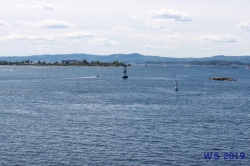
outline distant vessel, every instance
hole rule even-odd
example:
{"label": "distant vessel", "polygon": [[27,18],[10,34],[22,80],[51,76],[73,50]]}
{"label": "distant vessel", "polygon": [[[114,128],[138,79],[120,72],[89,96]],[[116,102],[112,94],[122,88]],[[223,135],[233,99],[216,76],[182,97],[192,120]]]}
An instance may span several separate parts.
{"label": "distant vessel", "polygon": [[248,65],[246,65],[246,69],[250,69],[250,66]]}
{"label": "distant vessel", "polygon": [[238,68],[238,67],[235,63],[234,65],[233,63],[232,68]]}
{"label": "distant vessel", "polygon": [[143,63],[142,66],[145,67],[148,65],[145,63]]}
{"label": "distant vessel", "polygon": [[175,85],[175,91],[178,91],[177,82],[176,80]]}
{"label": "distant vessel", "polygon": [[176,76],[175,72],[174,71],[174,76]]}
{"label": "distant vessel", "polygon": [[190,68],[190,65],[188,63],[185,67],[184,65],[183,67]]}
{"label": "distant vessel", "polygon": [[164,63],[163,65],[164,67],[167,66],[171,66],[168,64]]}
{"label": "distant vessel", "polygon": [[123,78],[125,79],[128,78],[127,74],[126,65],[125,63],[123,73],[122,79]]}

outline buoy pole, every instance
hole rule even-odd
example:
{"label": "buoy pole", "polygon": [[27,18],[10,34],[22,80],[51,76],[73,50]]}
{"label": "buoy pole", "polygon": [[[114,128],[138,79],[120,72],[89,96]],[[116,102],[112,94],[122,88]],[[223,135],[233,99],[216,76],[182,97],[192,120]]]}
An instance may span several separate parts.
{"label": "buoy pole", "polygon": [[128,78],[126,68],[126,63],[124,66],[123,74],[122,78]]}
{"label": "buoy pole", "polygon": [[178,91],[177,82],[176,80],[175,85],[175,91]]}

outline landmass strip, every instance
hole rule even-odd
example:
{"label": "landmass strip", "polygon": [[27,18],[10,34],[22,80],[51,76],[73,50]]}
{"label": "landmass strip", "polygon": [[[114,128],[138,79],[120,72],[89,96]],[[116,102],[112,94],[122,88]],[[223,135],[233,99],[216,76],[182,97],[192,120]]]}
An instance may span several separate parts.
{"label": "landmass strip", "polygon": [[[38,62],[34,62],[29,60],[27,60],[20,62],[14,62],[0,61],[0,65],[13,65],[18,66],[22,65],[26,66],[30,65],[39,66],[97,66],[106,67],[110,66],[115,67],[125,66],[125,63],[116,61],[112,62],[107,62],[93,61],[89,62],[85,59],[81,61],[75,60],[63,60],[60,62],[56,62],[52,63],[50,62],[48,63],[44,61],[42,62],[39,60]],[[127,64],[126,66],[131,66],[131,64]]]}

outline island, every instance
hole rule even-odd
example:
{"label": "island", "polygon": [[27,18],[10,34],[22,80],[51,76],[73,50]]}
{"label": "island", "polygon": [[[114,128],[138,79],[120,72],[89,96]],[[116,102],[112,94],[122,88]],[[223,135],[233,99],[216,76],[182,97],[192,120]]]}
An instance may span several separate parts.
{"label": "island", "polygon": [[[70,60],[65,59],[67,60],[63,60],[60,62],[48,63],[44,61],[43,62],[39,60],[36,62],[32,62],[34,61],[27,60],[20,62],[15,61],[17,62],[0,61],[0,65],[4,65],[19,66],[30,66],[28,65],[37,66],[86,66],[103,67],[118,67],[125,66],[125,63],[116,61],[111,62],[107,62],[93,61],[89,62],[85,59],[81,60],[83,61],[74,60],[70,59]],[[131,64],[126,64],[126,66],[131,66]]]}
{"label": "island", "polygon": [[213,77],[208,79],[211,79],[209,80],[223,81],[237,81],[233,79],[234,78],[226,77]]}

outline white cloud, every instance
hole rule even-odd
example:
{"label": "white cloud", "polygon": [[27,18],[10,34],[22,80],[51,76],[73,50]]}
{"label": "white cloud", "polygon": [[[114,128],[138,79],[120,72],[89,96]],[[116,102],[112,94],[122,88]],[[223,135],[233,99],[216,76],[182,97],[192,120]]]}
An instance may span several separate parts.
{"label": "white cloud", "polygon": [[57,37],[58,39],[58,35],[52,35],[54,34],[50,35],[29,35],[27,39],[27,40],[31,40],[44,41],[44,40],[49,41],[53,41],[58,40]]}
{"label": "white cloud", "polygon": [[157,47],[149,45],[145,45],[141,48],[146,49],[156,49],[160,47]]}
{"label": "white cloud", "polygon": [[233,35],[229,34],[218,34],[216,35],[203,35],[196,38],[194,39],[197,40],[204,40],[212,42],[238,42],[240,39]]}
{"label": "white cloud", "polygon": [[137,41],[133,41],[130,43],[134,44],[138,44],[138,42]]}
{"label": "white cloud", "polygon": [[28,21],[22,20],[21,20],[16,23],[29,27],[36,27],[36,24],[34,24]]}
{"label": "white cloud", "polygon": [[76,39],[72,41],[72,44],[75,44],[80,42],[80,40]]}
{"label": "white cloud", "polygon": [[52,41],[56,40],[56,35],[37,35],[21,34],[12,34],[7,36],[1,37],[0,38],[0,42],[7,42],[13,40],[32,40],[41,41],[43,40]]}
{"label": "white cloud", "polygon": [[0,37],[0,42],[4,42],[12,40],[26,40],[28,37],[28,35],[22,35],[12,34],[4,37]]}
{"label": "white cloud", "polygon": [[169,46],[164,46],[163,49],[168,50],[178,49],[177,48],[179,47],[176,45],[167,45]]}
{"label": "white cloud", "polygon": [[46,20],[36,23],[30,23],[32,22],[22,20],[18,21],[18,23],[29,27],[45,28],[73,28],[77,27],[73,24],[63,21],[50,19],[51,20]]}
{"label": "white cloud", "polygon": [[136,38],[144,38],[154,40],[167,40],[180,39],[185,38],[185,36],[181,34],[177,33],[173,33],[175,34],[164,35],[158,36],[154,36],[150,34],[134,34],[131,36],[129,37]]}
{"label": "white cloud", "polygon": [[87,42],[91,45],[115,45],[119,44],[119,42],[111,40],[104,38],[95,38],[97,39],[90,40]]}
{"label": "white cloud", "polygon": [[53,45],[41,44],[43,45],[38,45],[38,47],[42,50],[47,50],[58,49],[58,48],[62,49],[63,47]]}
{"label": "white cloud", "polygon": [[178,33],[173,33],[175,34],[165,35],[161,38],[164,39],[177,39],[184,38],[186,37]]}
{"label": "white cloud", "polygon": [[38,46],[42,49],[51,49],[51,46],[49,45],[40,45]]}
{"label": "white cloud", "polygon": [[46,10],[55,10],[55,6],[51,4],[45,4],[45,3],[41,5],[35,5],[34,7],[35,9]]}
{"label": "white cloud", "polygon": [[151,27],[153,28],[162,30],[166,32],[171,31],[171,30],[167,25],[168,21],[160,19],[155,19],[157,20],[150,20],[145,22],[145,24],[147,27]]}
{"label": "white cloud", "polygon": [[166,19],[172,19],[176,21],[184,21],[184,22],[188,21],[192,21],[192,18],[188,16],[189,15],[185,12],[176,10],[168,9],[163,9],[159,11],[153,10],[149,10],[148,12],[148,16],[149,18]]}
{"label": "white cloud", "polygon": [[132,15],[131,15],[127,18],[135,20],[140,20],[144,19],[145,16],[141,14],[134,14]]}
{"label": "white cloud", "polygon": [[50,19],[51,20],[45,20],[38,23],[37,22],[38,27],[43,28],[75,28],[75,25],[72,24],[64,21],[62,21]]}
{"label": "white cloud", "polygon": [[170,23],[173,21],[188,22],[192,21],[192,18],[188,16],[187,12],[175,10],[169,9],[163,9],[161,10],[149,10],[144,12],[140,14],[133,15],[129,17],[131,19],[140,20],[144,22],[147,27],[161,30],[165,32],[171,31],[171,29],[169,27]]}
{"label": "white cloud", "polygon": [[96,36],[92,34],[92,33],[84,31],[78,31],[80,32],[75,32],[60,34],[53,34],[39,35],[21,34],[11,34],[7,36],[0,37],[0,42],[7,42],[13,40],[27,40],[44,41],[55,41],[60,39],[61,38],[79,38],[88,37],[92,37]]}
{"label": "white cloud", "polygon": [[8,22],[4,20],[0,20],[0,26],[9,26],[7,27],[11,26]]}
{"label": "white cloud", "polygon": [[84,31],[77,31],[79,32],[66,33],[62,36],[64,36],[68,38],[78,38],[88,37],[92,37],[96,36],[92,33]]}
{"label": "white cloud", "polygon": [[17,4],[10,5],[11,8],[19,10],[26,10],[27,11],[31,9],[31,6],[27,5],[18,4]]}
{"label": "white cloud", "polygon": [[117,26],[110,29],[113,31],[128,31],[131,30],[127,27],[121,26]]}
{"label": "white cloud", "polygon": [[202,47],[198,49],[201,51],[211,51],[211,48],[206,48]]}
{"label": "white cloud", "polygon": [[130,37],[138,38],[136,37],[145,38],[153,38],[153,36],[149,34],[135,34]]}
{"label": "white cloud", "polygon": [[241,22],[236,26],[239,26],[237,27],[246,31],[250,31],[250,20],[248,20],[246,21]]}

